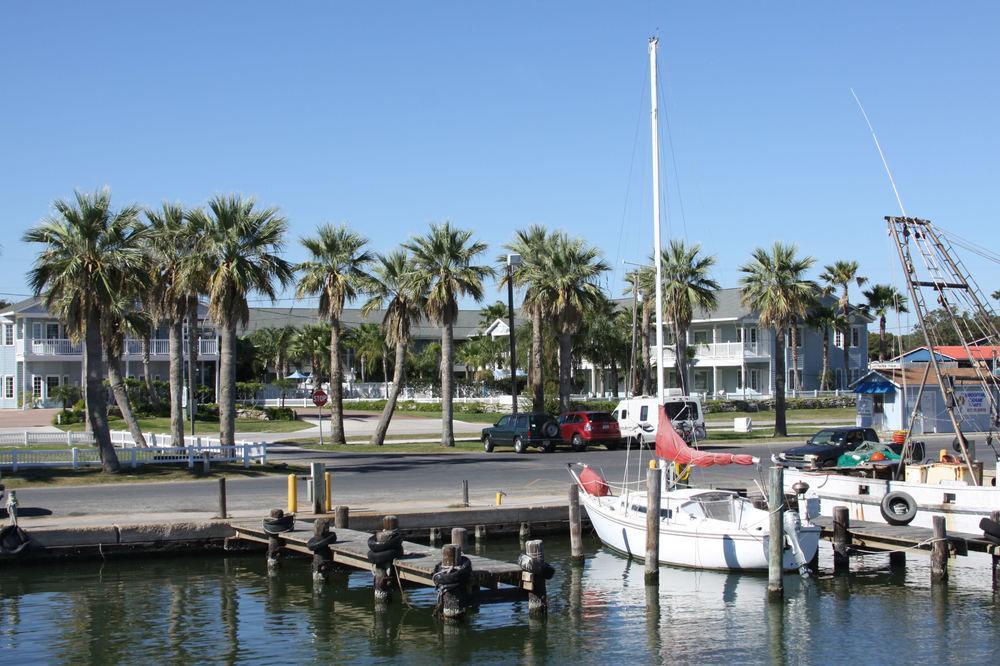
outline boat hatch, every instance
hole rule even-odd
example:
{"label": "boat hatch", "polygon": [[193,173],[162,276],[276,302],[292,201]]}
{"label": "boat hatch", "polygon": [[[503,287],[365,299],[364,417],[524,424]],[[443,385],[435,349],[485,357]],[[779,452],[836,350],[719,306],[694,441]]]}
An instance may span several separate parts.
{"label": "boat hatch", "polygon": [[705,518],[722,521],[733,522],[738,519],[735,508],[736,495],[732,493],[714,491],[697,494],[691,497],[690,501],[686,502],[680,507],[684,512],[699,518]]}

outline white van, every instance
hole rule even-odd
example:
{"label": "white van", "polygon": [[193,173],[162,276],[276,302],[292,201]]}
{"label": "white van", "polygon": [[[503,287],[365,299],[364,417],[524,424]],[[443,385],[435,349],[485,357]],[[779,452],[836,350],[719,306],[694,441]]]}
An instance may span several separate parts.
{"label": "white van", "polygon": [[[657,410],[657,398],[648,396],[640,396],[620,401],[613,413],[618,422],[623,440],[630,443],[637,442],[652,446],[655,441],[658,421]],[[675,425],[684,426],[692,430],[698,441],[706,438],[705,422],[700,400],[697,396],[672,395],[665,398],[664,403],[667,413]]]}

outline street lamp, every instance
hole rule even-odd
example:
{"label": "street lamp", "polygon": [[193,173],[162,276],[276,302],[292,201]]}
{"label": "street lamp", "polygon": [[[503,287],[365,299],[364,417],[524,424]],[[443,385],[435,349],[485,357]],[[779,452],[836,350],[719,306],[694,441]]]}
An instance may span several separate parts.
{"label": "street lamp", "polygon": [[522,258],[520,254],[513,253],[507,255],[508,308],[509,345],[512,410],[512,414],[517,414],[518,410],[516,370],[516,349],[514,315],[513,276],[514,267],[522,264]]}

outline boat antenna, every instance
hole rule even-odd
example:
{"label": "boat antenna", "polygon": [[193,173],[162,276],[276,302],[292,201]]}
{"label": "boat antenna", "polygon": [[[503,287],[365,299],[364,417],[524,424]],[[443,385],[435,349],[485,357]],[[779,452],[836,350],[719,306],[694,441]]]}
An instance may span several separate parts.
{"label": "boat antenna", "polygon": [[860,110],[869,129],[886,172],[902,215],[905,217],[907,214],[890,168],[873,126],[859,98],[852,87],[850,91],[856,102]]}

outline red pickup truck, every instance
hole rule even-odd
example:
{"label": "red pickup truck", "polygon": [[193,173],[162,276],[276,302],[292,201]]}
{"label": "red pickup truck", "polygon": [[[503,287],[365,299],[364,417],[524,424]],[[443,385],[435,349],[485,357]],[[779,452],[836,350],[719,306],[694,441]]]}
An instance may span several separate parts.
{"label": "red pickup truck", "polygon": [[586,411],[564,412],[559,418],[559,423],[562,440],[571,444],[573,450],[578,452],[584,451],[589,444],[603,444],[609,450],[617,449],[621,442],[621,435],[617,421],[609,412]]}

